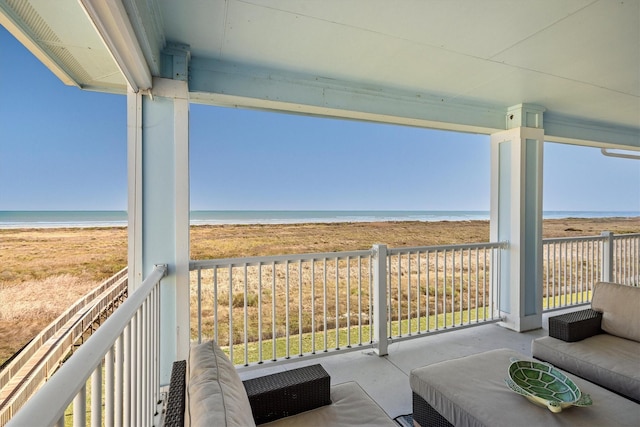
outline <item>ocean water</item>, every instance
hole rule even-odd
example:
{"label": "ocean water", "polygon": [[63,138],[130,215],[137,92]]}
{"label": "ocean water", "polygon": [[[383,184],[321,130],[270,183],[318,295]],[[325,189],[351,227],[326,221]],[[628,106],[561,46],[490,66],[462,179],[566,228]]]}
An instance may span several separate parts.
{"label": "ocean water", "polygon": [[[334,210],[295,210],[291,211],[267,210],[226,210],[222,211],[191,211],[191,225],[242,224],[279,224],[302,223],[363,222],[398,221],[456,221],[489,220],[489,211],[416,211],[394,210],[354,210],[350,211]],[[39,228],[84,227],[127,227],[127,211],[0,211],[0,228]],[[544,211],[543,218],[548,219],[569,218],[640,217],[640,211]]]}

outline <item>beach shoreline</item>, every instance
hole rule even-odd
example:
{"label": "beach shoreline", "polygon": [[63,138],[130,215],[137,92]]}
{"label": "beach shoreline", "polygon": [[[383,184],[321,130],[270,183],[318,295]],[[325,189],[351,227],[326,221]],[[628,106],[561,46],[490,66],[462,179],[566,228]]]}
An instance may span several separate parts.
{"label": "beach shoreline", "polygon": [[[195,210],[190,212],[190,226],[211,225],[275,225],[292,224],[394,222],[428,222],[451,221],[490,220],[490,212],[481,210],[463,211],[451,211],[437,210],[433,211],[413,210],[248,210],[231,210],[203,211]],[[0,211],[0,229],[70,228],[95,228],[128,227],[127,211]],[[624,219],[640,217],[640,211],[543,211],[543,219],[566,219],[613,218]]]}

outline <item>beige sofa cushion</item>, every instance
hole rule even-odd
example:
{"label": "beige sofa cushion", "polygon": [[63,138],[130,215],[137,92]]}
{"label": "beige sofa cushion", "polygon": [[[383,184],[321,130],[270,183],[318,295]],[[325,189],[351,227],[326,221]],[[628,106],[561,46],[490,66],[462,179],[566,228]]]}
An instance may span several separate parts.
{"label": "beige sofa cushion", "polygon": [[603,282],[598,282],[595,287],[591,306],[593,310],[603,313],[601,328],[609,334],[640,342],[640,288],[613,283]]}
{"label": "beige sofa cushion", "polygon": [[315,409],[280,419],[261,425],[261,427],[333,427],[356,426],[379,427],[397,427],[397,425],[356,382],[349,382],[331,386],[331,398],[332,404],[319,407]]}
{"label": "beige sofa cushion", "polygon": [[577,342],[567,342],[548,336],[535,339],[532,343],[532,353],[534,357],[547,362],[555,366],[640,402],[640,343],[622,338],[609,334],[598,334]]}
{"label": "beige sofa cushion", "polygon": [[209,426],[244,427],[255,426],[249,401],[244,387],[234,367],[224,352],[212,340],[191,347],[189,362],[189,379],[188,383],[189,403],[189,416],[192,426]]}

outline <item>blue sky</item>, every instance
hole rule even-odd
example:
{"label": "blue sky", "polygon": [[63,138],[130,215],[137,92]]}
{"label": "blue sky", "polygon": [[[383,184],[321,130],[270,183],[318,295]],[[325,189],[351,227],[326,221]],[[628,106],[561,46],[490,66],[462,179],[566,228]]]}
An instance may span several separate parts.
{"label": "blue sky", "polygon": [[[489,137],[378,124],[192,105],[190,110],[191,206],[193,210],[220,209],[334,209],[489,210]],[[0,210],[127,210],[126,101],[124,96],[87,92],[64,85],[5,30],[0,26],[0,162]],[[603,157],[598,149],[546,143],[544,163],[544,210],[640,211],[640,161]]]}

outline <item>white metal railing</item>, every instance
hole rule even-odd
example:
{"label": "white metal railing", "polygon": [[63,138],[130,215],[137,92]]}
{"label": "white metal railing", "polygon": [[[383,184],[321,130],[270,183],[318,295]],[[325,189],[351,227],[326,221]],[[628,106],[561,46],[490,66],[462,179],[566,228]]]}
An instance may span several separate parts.
{"label": "white metal railing", "polygon": [[635,234],[615,235],[611,234],[606,236],[611,240],[610,247],[612,247],[612,261],[609,261],[611,266],[611,281],[632,286],[640,286],[640,232]]}
{"label": "white metal railing", "polygon": [[346,351],[376,342],[378,351],[385,355],[388,342],[455,327],[499,320],[495,315],[498,305],[498,275],[491,275],[500,262],[500,242],[386,250],[385,244],[362,251],[192,261],[191,304],[197,324],[192,325],[192,337],[198,341],[209,338],[228,348],[231,359],[238,365],[249,365],[332,351]]}
{"label": "white metal railing", "polygon": [[499,275],[491,273],[499,270],[501,250],[507,247],[505,243],[480,243],[393,249],[388,250],[388,265],[387,269],[389,286],[388,301],[389,329],[393,331],[391,338],[410,337],[414,335],[485,322],[501,320],[497,313],[499,305]]}
{"label": "white metal railing", "polygon": [[92,333],[97,322],[110,311],[114,311],[125,298],[127,290],[127,282],[126,267],[118,273],[101,284],[96,289],[77,301],[74,305],[61,315],[33,340],[0,372],[0,426],[5,425],[18,410],[59,367],[75,346],[81,343],[87,335]]}
{"label": "white metal railing", "polygon": [[[160,296],[159,283],[167,270],[167,266],[157,266],[141,285],[105,322],[13,417],[7,425],[11,427],[20,426],[65,426],[66,409],[73,402],[72,416],[74,426],[84,426],[88,421],[91,426],[133,425],[140,426],[158,425],[157,404],[160,397],[159,370],[159,324]],[[92,409],[86,409],[88,400]]]}
{"label": "white metal railing", "polygon": [[261,363],[266,361],[349,348],[372,343],[372,333],[369,328],[372,300],[371,263],[372,251],[362,251],[208,260],[191,262],[192,278],[191,305],[197,312],[197,325],[192,325],[192,334],[199,342],[204,338],[212,338],[223,346],[228,346],[230,358],[237,364]]}
{"label": "white metal railing", "polygon": [[117,285],[120,291],[123,284],[126,291],[127,278],[127,268],[125,267],[113,276],[106,280],[86,295],[79,299],[70,307],[43,330],[18,353],[15,358],[2,367],[0,374],[0,389],[6,385],[9,380],[13,377],[38,350],[44,343],[50,339],[81,310],[86,308],[87,304],[93,301],[106,290],[115,285]]}
{"label": "white metal railing", "polygon": [[604,232],[599,236],[543,239],[543,309],[548,311],[575,305],[590,303],[594,284],[600,281],[609,281],[634,286],[640,286],[640,233],[619,235],[614,235],[610,232]]}

